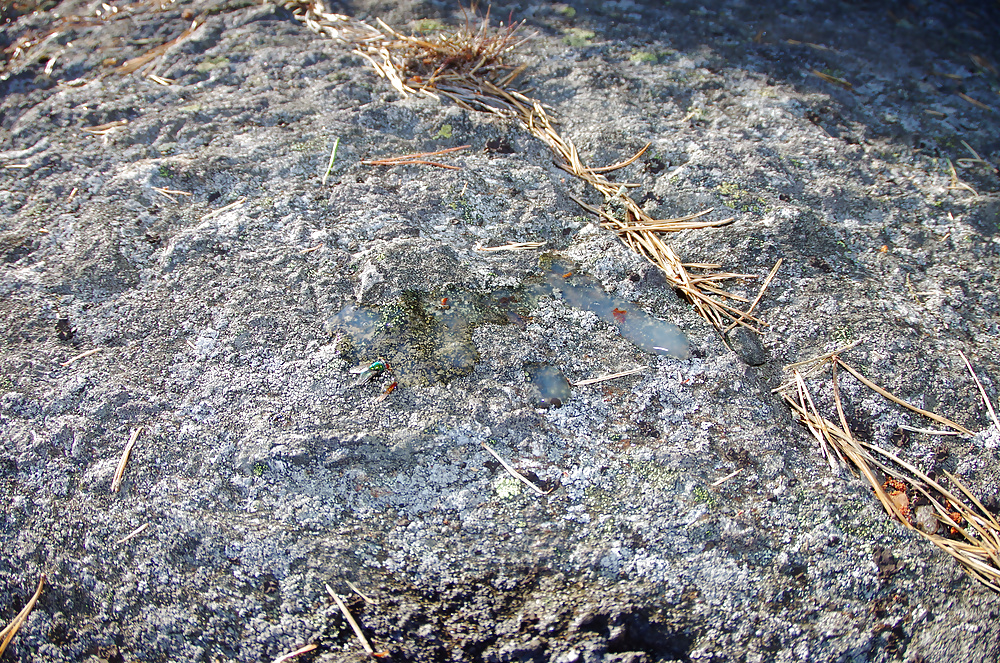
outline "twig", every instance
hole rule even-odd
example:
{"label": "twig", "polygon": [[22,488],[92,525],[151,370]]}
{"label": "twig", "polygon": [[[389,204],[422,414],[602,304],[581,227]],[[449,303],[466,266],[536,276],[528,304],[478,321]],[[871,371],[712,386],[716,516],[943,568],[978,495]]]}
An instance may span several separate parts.
{"label": "twig", "polygon": [[456,170],[461,170],[460,166],[456,166],[433,161],[423,160],[393,161],[391,160],[374,160],[370,161],[363,161],[360,163],[367,165],[383,165],[387,166],[406,165],[425,165],[437,167],[445,169]]}
{"label": "twig", "polygon": [[624,161],[608,166],[590,169],[592,172],[599,173],[609,172],[620,169],[629,165],[641,157],[648,149],[652,145],[648,141],[647,144],[634,155],[630,158]]}
{"label": "twig", "polygon": [[115,542],[116,545],[120,545],[136,537],[150,527],[150,523],[145,523],[135,529],[130,533],[121,539]]}
{"label": "twig", "polygon": [[973,433],[964,427],[944,417],[927,411],[912,405],[898,398],[867,379],[857,371],[845,363],[836,356],[833,360],[842,366],[864,384],[884,397],[910,410],[927,417],[942,424],[955,429],[963,434],[971,436]]}
{"label": "twig", "polygon": [[273,663],[285,663],[290,660],[299,656],[300,655],[317,649],[318,645],[314,644],[308,644],[292,652],[283,655],[274,661]]}
{"label": "twig", "polygon": [[[814,409],[810,412],[802,405],[809,396],[797,372],[799,391],[798,397],[793,396],[790,386],[781,394],[802,422],[814,435],[823,435],[835,449],[863,474],[887,512],[908,529],[915,532],[960,562],[968,573],[995,591],[1000,591],[1000,523],[958,478],[945,471],[946,476],[975,508],[971,507],[931,477],[890,451],[854,438],[849,430],[841,401],[836,371],[837,365],[848,367],[835,356],[831,367],[835,402],[842,429],[819,416]],[[876,475],[877,471],[902,482],[926,498],[933,508],[935,517],[951,531],[952,537],[938,535],[916,527],[905,512],[906,502],[901,504],[887,494],[882,475]],[[884,391],[864,382],[882,395]]]}
{"label": "twig", "polygon": [[357,594],[368,603],[375,605],[379,605],[379,601],[371,598],[362,592],[355,584],[348,580],[344,582],[349,586],[349,588]]}
{"label": "twig", "polygon": [[545,245],[545,242],[508,242],[508,244],[494,247],[484,247],[481,243],[477,243],[472,250],[479,252],[517,251],[539,248]]}
{"label": "twig", "polygon": [[957,95],[964,100],[968,102],[981,109],[988,111],[993,111],[992,107],[971,97],[966,94],[961,92],[957,92]]}
{"label": "twig", "polygon": [[996,413],[981,383],[963,352],[960,349],[958,352],[967,367],[975,382],[978,388],[997,431],[1000,432],[1000,422],[997,417]]}
{"label": "twig", "polygon": [[787,370],[803,367],[830,359],[835,356],[844,353],[860,344],[866,339],[862,338],[819,356],[797,362],[784,366],[784,370],[789,371]]}
{"label": "twig", "polygon": [[646,369],[643,365],[642,367],[638,367],[621,372],[584,380],[578,382],[572,383],[572,386],[584,386],[598,383],[638,373]]}
{"label": "twig", "polygon": [[853,85],[849,82],[841,78],[826,74],[815,69],[812,69],[810,73],[826,81],[842,87],[847,90],[853,91]]}
{"label": "twig", "polygon": [[174,84],[174,80],[159,76],[151,73],[146,75],[146,78],[160,85],[165,86],[170,86]]}
{"label": "twig", "polygon": [[113,132],[119,128],[128,124],[127,118],[99,125],[88,127],[84,127],[80,130],[94,135],[105,136]]}
{"label": "twig", "polygon": [[529,480],[518,472],[491,448],[490,446],[483,442],[482,445],[510,474],[524,483],[539,495],[546,495],[552,492],[553,488],[548,491],[543,491]]}
{"label": "twig", "polygon": [[[463,109],[485,112],[516,121],[555,153],[558,165],[615,203],[615,216],[597,208],[585,206],[599,216],[602,226],[617,233],[625,244],[663,272],[665,277],[719,333],[732,322],[754,331],[763,323],[728,303],[746,301],[712,284],[719,279],[752,278],[746,275],[722,274],[692,278],[675,252],[661,240],[659,234],[694,228],[722,225],[731,221],[691,223],[691,219],[653,219],[627,193],[628,187],[610,181],[604,174],[634,162],[646,148],[624,162],[605,167],[587,167],[572,141],[560,135],[545,107],[526,93],[508,88],[522,68],[505,60],[527,40],[516,37],[521,24],[509,25],[491,33],[486,15],[478,29],[466,28],[425,38],[403,35],[378,19],[374,27],[349,17],[327,12],[317,0],[289,0],[284,5],[313,31],[355,46],[354,52],[363,58],[402,95],[444,96]],[[423,162],[440,167],[448,166],[424,159],[436,153],[424,153],[362,163],[396,165]]]}
{"label": "twig", "polygon": [[962,434],[957,431],[944,431],[919,428],[901,424],[897,427],[908,431],[924,434],[942,436],[957,436]]}
{"label": "twig", "polygon": [[322,179],[322,186],[325,186],[329,175],[332,170],[335,160],[337,151],[339,144],[339,136],[335,138],[335,139],[327,169]]}
{"label": "twig", "polygon": [[143,427],[141,426],[136,428],[132,429],[128,442],[124,448],[111,485],[111,492],[116,494],[119,490],[123,475],[131,453],[138,437],[141,432]]}
{"label": "twig", "polygon": [[345,618],[351,626],[365,651],[370,655],[375,653],[361,629],[359,625],[349,611],[347,607],[341,599],[332,589],[329,584],[325,584],[326,589],[331,596],[335,601],[342,612]]}
{"label": "twig", "polygon": [[737,475],[744,470],[743,468],[739,468],[733,472],[710,484],[710,487],[716,488]]}
{"label": "twig", "polygon": [[208,213],[201,217],[200,221],[204,221],[219,215],[245,202],[247,198],[241,197],[235,201]]}
{"label": "twig", "polygon": [[115,69],[118,74],[126,74],[134,72],[163,54],[173,46],[178,45],[188,38],[201,24],[198,19],[194,19],[188,28],[183,31],[179,36],[171,40],[153,48],[145,54],[129,60]]}
{"label": "twig", "polygon": [[172,195],[177,195],[192,196],[193,194],[189,192],[174,190],[164,187],[156,187],[152,187],[152,189],[170,200],[175,203],[178,201]]}
{"label": "twig", "polygon": [[823,455],[827,460],[833,474],[839,475],[841,470],[838,460],[842,460],[838,452],[835,457],[833,449],[837,449],[832,443],[830,428],[820,416],[800,374],[796,370],[793,375],[796,381],[798,399],[797,408],[804,420],[813,424],[808,427],[819,443]]}
{"label": "twig", "polygon": [[101,348],[95,348],[77,355],[64,362],[59,365],[65,367],[69,366],[76,361],[96,354],[101,351]]}
{"label": "twig", "polygon": [[783,262],[783,258],[779,258],[770,272],[764,281],[757,295],[747,310],[739,316],[739,318],[726,327],[722,334],[727,333],[739,325],[741,321],[745,320],[752,312],[761,299],[764,293],[770,284],[777,272]]}
{"label": "twig", "polygon": [[951,181],[948,187],[948,190],[967,190],[973,193],[977,197],[980,195],[968,184],[959,180],[956,169],[950,159],[946,159],[949,166],[951,177]]}
{"label": "twig", "polygon": [[37,601],[41,593],[47,576],[43,573],[40,577],[37,589],[33,596],[25,606],[15,617],[0,633],[0,637],[4,638],[0,645],[0,656],[2,656],[11,641],[23,624],[24,624]]}
{"label": "twig", "polygon": [[459,166],[454,166],[426,160],[425,157],[437,156],[448,153],[469,148],[470,144],[461,146],[443,149],[433,152],[417,153],[385,158],[386,159],[365,160],[361,161],[362,164],[369,165],[384,165],[388,166],[417,164],[434,166],[447,169],[460,170]]}

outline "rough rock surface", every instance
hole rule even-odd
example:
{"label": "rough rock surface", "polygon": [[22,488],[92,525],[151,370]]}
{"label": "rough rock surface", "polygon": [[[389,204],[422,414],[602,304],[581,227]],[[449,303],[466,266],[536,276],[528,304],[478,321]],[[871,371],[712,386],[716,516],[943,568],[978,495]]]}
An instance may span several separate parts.
{"label": "rough rock surface", "polygon": [[[737,217],[731,227],[681,232],[667,239],[683,259],[763,276],[780,257],[785,264],[756,310],[769,325],[761,339],[738,338],[742,359],[646,265],[567,196],[602,203],[554,164],[548,149],[516,125],[427,99],[402,99],[348,49],[313,34],[279,6],[216,0],[181,1],[164,6],[136,5],[102,21],[68,23],[42,54],[0,83],[0,311],[4,319],[0,365],[0,619],[11,620],[47,573],[41,599],[5,656],[9,661],[270,661],[309,642],[319,647],[296,661],[349,661],[365,655],[323,585],[343,595],[377,651],[412,661],[988,661],[1000,654],[1000,597],[966,576],[952,559],[888,518],[866,484],[847,473],[836,476],[775,394],[785,365],[864,337],[847,359],[896,394],[981,432],[974,439],[913,434],[898,451],[924,469],[955,471],[995,510],[1000,439],[957,352],[963,350],[995,403],[1000,379],[1000,178],[989,166],[969,163],[964,141],[992,164],[1000,162],[997,10],[985,4],[801,1],[782,7],[721,1],[496,3],[491,16],[527,20],[524,85],[547,104],[589,164],[613,164],[651,141],[650,153],[617,175],[656,218],[716,208],[712,218]],[[684,328],[694,351],[687,361],[644,354],[594,317],[547,296],[511,317],[482,313],[457,343],[472,346],[479,361],[448,383],[404,384],[379,402],[390,376],[357,387],[351,367],[373,361],[329,322],[348,303],[400,316],[448,296],[460,302],[513,291],[540,275],[539,252],[476,252],[509,241],[542,241],[613,291]],[[899,425],[932,427],[845,377],[841,388],[857,433],[885,446]],[[332,10],[418,30],[464,20],[449,2],[335,4]],[[533,409],[526,368],[556,364],[572,382],[645,365],[643,373],[573,390],[560,409]],[[0,28],[4,45],[62,15],[97,16],[102,4],[68,1]],[[154,70],[169,86],[113,67],[177,36],[200,14],[205,24],[159,59]],[[441,159],[460,168],[364,166],[361,160],[465,145],[471,149]],[[481,446],[484,441],[550,493],[539,496],[508,475]],[[142,426],[118,494],[109,489],[129,433]],[[82,130],[126,119],[104,136]],[[322,183],[335,138],[340,144],[328,181]],[[349,580],[379,603],[366,603],[346,586]],[[949,159],[970,189],[954,188]],[[813,70],[851,83],[849,90],[814,74]],[[728,286],[753,297],[753,282]],[[497,138],[513,150],[485,150]]]}

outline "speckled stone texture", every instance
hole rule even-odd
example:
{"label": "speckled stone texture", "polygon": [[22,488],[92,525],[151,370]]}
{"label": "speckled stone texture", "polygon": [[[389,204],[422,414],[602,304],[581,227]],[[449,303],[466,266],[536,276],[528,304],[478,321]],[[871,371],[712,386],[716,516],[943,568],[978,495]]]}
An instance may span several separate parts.
{"label": "speckled stone texture", "polygon": [[[13,619],[45,572],[48,585],[4,660],[70,662],[271,661],[309,642],[319,646],[296,661],[360,661],[366,655],[323,585],[343,595],[376,651],[405,661],[839,661],[994,661],[1000,652],[1000,600],[945,555],[889,518],[862,479],[832,471],[773,390],[784,378],[783,366],[864,338],[844,359],[898,396],[974,429],[974,438],[910,434],[898,448],[890,438],[900,425],[935,427],[844,376],[840,387],[852,428],[926,470],[956,472],[995,511],[1000,438],[957,351],[966,353],[994,404],[1000,378],[1000,176],[973,158],[963,141],[994,167],[1000,162],[1000,46],[995,5],[928,2],[594,2],[493,4],[491,20],[526,20],[521,84],[549,107],[588,164],[610,165],[653,143],[644,157],[614,175],[655,218],[715,208],[708,218],[736,217],[730,227],[680,232],[666,239],[683,259],[763,277],[780,257],[785,263],[755,311],[769,326],[726,344],[663,279],[569,197],[603,203],[554,163],[549,150],[518,125],[430,99],[402,99],[350,49],[317,36],[276,5],[196,0],[120,7],[113,17],[99,3],[63,2],[0,27],[4,46],[67,15],[82,15],[0,83],[0,620]],[[691,342],[691,358],[646,355],[604,322],[552,293],[516,319],[483,316],[469,332],[479,359],[470,373],[443,383],[399,387],[382,399],[390,374],[360,386],[350,368],[371,361],[327,324],[347,304],[393,315],[456,293],[517,292],[543,277],[542,251],[572,262],[612,293],[680,326]],[[463,24],[463,14],[446,2],[355,2],[331,10],[412,30]],[[572,382],[644,366],[626,378],[574,388],[559,408],[536,409],[528,368],[555,365]],[[465,145],[472,147],[440,158],[459,169],[363,165],[363,160]],[[181,34],[199,16],[205,23],[158,59],[152,71],[171,85],[114,68]],[[109,488],[131,430],[141,427],[118,494]],[[544,491],[540,496],[509,475],[481,445],[486,443]],[[482,253],[475,246],[544,241],[540,251]],[[832,401],[828,380],[808,384],[826,409]],[[752,300],[760,281],[725,285]],[[338,157],[323,184],[334,141]]]}

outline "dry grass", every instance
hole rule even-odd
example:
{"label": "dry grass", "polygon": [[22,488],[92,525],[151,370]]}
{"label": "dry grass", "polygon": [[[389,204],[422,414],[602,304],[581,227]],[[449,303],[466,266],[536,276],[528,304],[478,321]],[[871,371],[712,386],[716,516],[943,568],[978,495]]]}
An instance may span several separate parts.
{"label": "dry grass", "polygon": [[630,158],[609,166],[591,167],[584,164],[573,142],[560,134],[553,119],[540,102],[510,87],[524,68],[511,60],[528,38],[521,35],[521,24],[500,25],[496,30],[489,29],[489,15],[480,19],[467,15],[464,27],[427,37],[402,34],[378,19],[377,28],[345,16],[326,12],[318,1],[292,0],[284,6],[312,30],[349,45],[401,94],[444,97],[464,108],[493,114],[519,122],[525,129],[548,146],[558,158],[557,165],[600,192],[606,201],[603,209],[577,202],[600,217],[603,226],[617,233],[625,244],[659,268],[670,282],[721,334],[728,326],[741,325],[758,332],[761,321],[738,306],[748,300],[721,288],[719,283],[732,279],[753,279],[757,276],[721,271],[717,264],[685,264],[662,239],[663,233],[725,225],[732,220],[695,221],[707,212],[674,219],[653,219],[627,194],[629,186],[611,182],[604,174],[628,166],[640,157],[648,145]]}
{"label": "dry grass", "polygon": [[482,446],[488,452],[500,463],[509,474],[519,480],[533,490],[538,495],[543,496],[552,492],[554,488],[547,491],[544,491],[521,474],[486,443],[483,441]]}
{"label": "dry grass", "polygon": [[140,426],[131,430],[129,438],[124,448],[114,475],[110,490],[111,494],[118,492],[129,460],[133,449],[139,436],[144,427]]}
{"label": "dry grass", "polygon": [[[865,385],[893,402],[950,427],[962,434],[971,434],[967,429],[945,418],[910,405],[869,380],[841,360],[839,354],[843,349],[792,366],[792,378],[778,389],[797,418],[817,440],[834,473],[844,464],[865,478],[888,513],[898,521],[959,561],[969,574],[995,591],[1000,591],[1000,522],[958,478],[946,472],[947,482],[939,482],[891,451],[858,439],[852,434],[845,415],[839,388],[838,367],[844,368]],[[810,368],[823,367],[829,364],[837,423],[822,416],[807,388],[799,367]],[[919,503],[928,505],[933,509],[934,526],[916,525],[911,508]],[[993,407],[985,400],[991,412]],[[943,483],[951,483],[950,489]]]}
{"label": "dry grass", "polygon": [[363,648],[367,654],[371,655],[376,654],[363,632],[360,626],[343,601],[333,590],[328,583],[325,587],[327,591],[337,604],[343,615],[350,625]]}
{"label": "dry grass", "polygon": [[383,165],[387,166],[406,165],[426,165],[438,167],[446,169],[459,170],[458,166],[449,165],[434,161],[429,161],[426,157],[438,156],[470,148],[470,144],[456,147],[447,148],[431,152],[416,153],[372,160],[365,160],[360,163],[367,165]]}
{"label": "dry grass", "polygon": [[25,606],[3,630],[0,630],[0,656],[2,656],[13,639],[21,627],[26,621],[41,594],[46,578],[44,573],[40,578],[36,591],[32,597]]}

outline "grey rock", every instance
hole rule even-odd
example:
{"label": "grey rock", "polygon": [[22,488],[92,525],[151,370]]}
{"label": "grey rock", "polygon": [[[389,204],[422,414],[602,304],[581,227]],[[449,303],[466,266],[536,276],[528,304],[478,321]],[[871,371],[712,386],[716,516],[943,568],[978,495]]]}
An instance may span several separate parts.
{"label": "grey rock", "polygon": [[[0,80],[0,163],[0,226],[0,591],[7,620],[25,604],[43,572],[46,590],[6,654],[9,661],[269,661],[314,641],[317,661],[357,661],[361,648],[324,586],[342,595],[375,647],[401,661],[793,661],[997,660],[1000,647],[999,597],[961,572],[954,560],[890,519],[864,483],[846,473],[836,476],[772,390],[784,379],[783,366],[865,338],[845,359],[900,397],[954,419],[979,434],[951,440],[943,460],[938,437],[915,432],[898,452],[925,470],[955,472],[995,510],[1000,442],[958,351],[965,352],[994,403],[1000,374],[998,176],[986,165],[970,163],[964,140],[992,165],[1000,162],[997,118],[956,93],[995,106],[997,49],[995,9],[931,1],[891,7],[809,0],[785,6],[742,2],[494,4],[491,15],[529,19],[523,85],[550,107],[589,165],[618,163],[650,141],[650,153],[614,175],[654,217],[676,217],[707,209],[734,224],[665,237],[681,258],[759,277],[723,285],[750,302],[777,259],[785,262],[754,313],[768,324],[737,353],[642,260],[568,198],[604,202],[555,165],[549,149],[515,124],[430,99],[402,99],[348,48],[315,35],[277,5],[199,0],[153,9],[144,5],[96,21],[96,7],[74,0],[0,26],[6,44],[51,27],[55,15],[87,14]],[[391,370],[360,387],[350,368],[372,360],[328,324],[347,305],[387,316],[404,296],[427,305],[458,293],[477,304],[506,295],[516,316],[480,314],[466,331],[478,357],[472,368],[388,392]],[[510,241],[539,241],[645,311],[678,324],[691,341],[691,359],[646,355],[602,321],[553,295],[526,302],[525,287],[542,276],[537,252],[476,252]],[[884,448],[900,425],[931,426],[844,376],[839,388],[853,426]],[[641,366],[641,374],[573,388],[559,409],[535,410],[525,367],[555,365],[572,383]],[[424,17],[460,26],[463,13],[442,3],[358,3],[349,11],[408,29]],[[183,32],[198,15],[205,24],[154,63],[170,86],[112,68]],[[461,170],[364,165],[366,159],[465,145],[473,148],[446,157]],[[141,428],[118,494],[108,490],[130,431]],[[484,441],[548,494],[539,496],[496,464]],[[810,378],[813,395],[830,408],[830,381]],[[974,192],[952,187],[949,159]],[[80,130],[124,119],[105,137]],[[340,148],[325,187],[322,182],[336,137]],[[813,71],[850,81],[847,90]],[[379,603],[352,594],[348,580]],[[487,149],[500,138],[513,150]]]}

